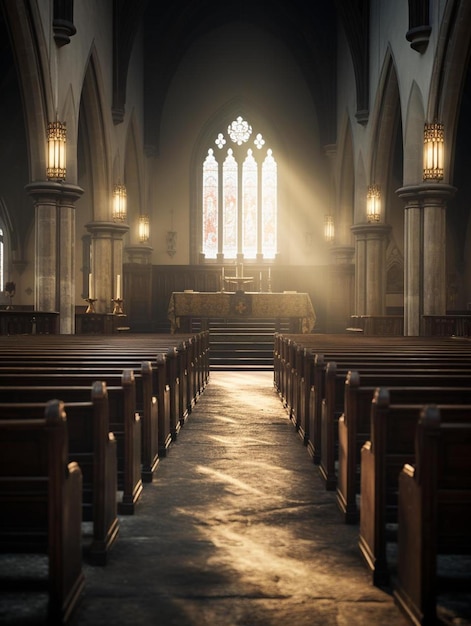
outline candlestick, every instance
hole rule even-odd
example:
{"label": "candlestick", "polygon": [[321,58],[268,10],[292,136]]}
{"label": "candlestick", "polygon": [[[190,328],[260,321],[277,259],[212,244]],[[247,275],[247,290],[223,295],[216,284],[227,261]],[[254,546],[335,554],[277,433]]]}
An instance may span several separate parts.
{"label": "candlestick", "polygon": [[123,300],[120,298],[111,299],[114,304],[113,313],[115,315],[123,315],[123,307],[122,309]]}
{"label": "candlestick", "polygon": [[96,302],[96,299],[90,298],[90,297],[84,300],[87,302],[88,302],[88,306],[85,312],[85,313],[90,314],[95,313],[94,303]]}

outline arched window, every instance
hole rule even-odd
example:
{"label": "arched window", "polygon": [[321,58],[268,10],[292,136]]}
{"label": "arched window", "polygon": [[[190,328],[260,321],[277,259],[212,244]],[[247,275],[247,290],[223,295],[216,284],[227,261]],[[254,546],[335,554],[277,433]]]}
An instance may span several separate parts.
{"label": "arched window", "polygon": [[226,259],[236,259],[238,255],[246,259],[274,259],[277,252],[277,164],[271,148],[265,146],[266,142],[261,133],[257,133],[254,139],[251,125],[240,116],[228,126],[226,134],[220,132],[215,141],[215,149],[209,147],[203,164],[202,185],[202,251],[206,259],[216,259],[218,255]]}

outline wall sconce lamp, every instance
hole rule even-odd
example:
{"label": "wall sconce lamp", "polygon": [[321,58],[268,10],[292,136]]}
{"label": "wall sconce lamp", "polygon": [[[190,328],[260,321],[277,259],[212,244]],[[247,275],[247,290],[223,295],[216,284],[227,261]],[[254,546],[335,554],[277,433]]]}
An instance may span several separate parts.
{"label": "wall sconce lamp", "polygon": [[112,215],[113,221],[125,222],[127,213],[127,196],[126,187],[119,183],[114,186],[113,193],[113,198]]}
{"label": "wall sconce lamp", "polygon": [[167,253],[170,257],[172,257],[176,254],[177,250],[176,251],[177,239],[177,232],[172,230],[173,231],[167,231],[166,235],[166,239]]}
{"label": "wall sconce lamp", "polygon": [[48,123],[47,128],[47,162],[46,173],[48,180],[64,180],[66,176],[66,123],[56,121]]}
{"label": "wall sconce lamp", "polygon": [[138,229],[138,235],[140,243],[145,243],[149,241],[150,231],[149,215],[145,214],[139,216]]}
{"label": "wall sconce lamp", "polygon": [[331,243],[334,239],[334,223],[333,216],[330,215],[326,215],[324,219],[324,238],[326,242]]}
{"label": "wall sconce lamp", "polygon": [[378,185],[373,184],[368,186],[367,195],[367,220],[369,223],[376,222],[380,222],[381,212],[381,193]]}
{"label": "wall sconce lamp", "polygon": [[443,179],[444,171],[444,127],[442,123],[436,122],[430,124],[426,123],[424,127],[424,141],[423,164],[423,180],[433,180],[438,181]]}

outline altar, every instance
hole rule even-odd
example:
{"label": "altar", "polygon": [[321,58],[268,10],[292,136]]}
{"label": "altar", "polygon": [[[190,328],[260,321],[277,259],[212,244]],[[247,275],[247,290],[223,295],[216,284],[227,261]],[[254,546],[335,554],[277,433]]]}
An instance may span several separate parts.
{"label": "altar", "polygon": [[168,308],[168,317],[170,321],[172,333],[178,332],[182,325],[182,319],[198,318],[207,323],[208,318],[222,318],[230,320],[246,318],[284,319],[288,318],[297,322],[297,329],[292,332],[310,333],[314,327],[316,319],[315,311],[308,293],[282,292],[278,293],[268,292],[205,292],[185,291],[172,293]]}

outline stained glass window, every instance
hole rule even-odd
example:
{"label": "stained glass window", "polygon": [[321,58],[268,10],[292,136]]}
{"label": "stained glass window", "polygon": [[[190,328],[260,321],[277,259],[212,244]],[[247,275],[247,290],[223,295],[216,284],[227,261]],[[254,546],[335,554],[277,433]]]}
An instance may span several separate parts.
{"label": "stained glass window", "polygon": [[255,259],[259,257],[266,259],[274,259],[277,252],[277,216],[278,212],[277,189],[277,164],[271,148],[266,149],[266,140],[261,132],[254,133],[251,124],[239,115],[227,128],[227,133],[219,132],[214,141],[216,153],[213,148],[209,148],[203,165],[202,196],[202,251],[206,259],[214,259],[221,254],[225,260],[236,259],[240,254],[246,259]]}
{"label": "stained glass window", "polygon": [[223,167],[223,192],[224,196],[223,213],[223,248],[225,255],[231,258],[235,258],[237,253],[238,214],[237,208],[238,204],[238,165],[233,155],[232,149],[229,149]]}
{"label": "stained glass window", "polygon": [[215,258],[218,250],[218,164],[214,157],[213,150],[209,149],[203,167],[203,251],[206,257],[211,258]]}

